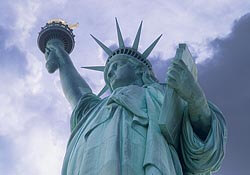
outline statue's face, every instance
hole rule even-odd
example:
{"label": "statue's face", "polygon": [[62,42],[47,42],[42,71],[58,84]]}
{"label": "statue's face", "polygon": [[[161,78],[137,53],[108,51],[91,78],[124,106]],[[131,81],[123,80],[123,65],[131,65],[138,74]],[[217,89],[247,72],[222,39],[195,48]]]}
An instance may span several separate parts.
{"label": "statue's face", "polygon": [[142,81],[140,81],[141,77],[140,77],[136,74],[136,70],[135,67],[132,62],[129,61],[125,59],[118,59],[114,61],[110,64],[110,65],[107,72],[107,80],[108,80],[110,85],[113,90],[119,87],[127,86],[129,85],[136,84],[141,86],[142,85]]}

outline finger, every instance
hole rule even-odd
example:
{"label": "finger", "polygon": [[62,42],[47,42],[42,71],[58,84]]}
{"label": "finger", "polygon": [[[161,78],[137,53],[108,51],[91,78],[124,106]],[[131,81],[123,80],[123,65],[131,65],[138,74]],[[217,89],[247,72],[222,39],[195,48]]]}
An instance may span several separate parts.
{"label": "finger", "polygon": [[183,59],[179,59],[178,62],[181,66],[186,68],[187,66]]}
{"label": "finger", "polygon": [[182,69],[186,69],[186,66],[184,62],[182,61],[184,60],[178,59],[177,59],[173,61],[173,64],[176,65],[180,66]]}
{"label": "finger", "polygon": [[51,50],[56,50],[57,48],[57,47],[51,44],[48,44],[47,47]]}
{"label": "finger", "polygon": [[176,80],[170,77],[168,77],[167,80],[167,85],[168,85],[172,88],[176,89],[178,85]]}
{"label": "finger", "polygon": [[52,42],[48,42],[46,46],[46,48],[50,49],[51,50],[56,50],[57,48],[56,44]]}
{"label": "finger", "polygon": [[179,72],[173,69],[172,69],[167,72],[167,76],[173,77],[175,80],[179,81],[180,80],[180,76]]}
{"label": "finger", "polygon": [[177,64],[173,64],[167,69],[170,70],[174,70],[180,73],[184,70],[182,67]]}
{"label": "finger", "polygon": [[167,80],[170,79],[175,80],[177,83],[177,78],[173,75],[172,74],[168,74],[167,76]]}
{"label": "finger", "polygon": [[50,52],[50,49],[47,47],[45,47],[45,52]]}
{"label": "finger", "polygon": [[184,71],[185,69],[186,68],[181,65],[175,62],[173,62],[173,67],[175,68],[180,72]]}
{"label": "finger", "polygon": [[46,46],[45,51],[45,57],[47,58],[50,52],[50,51]]}
{"label": "finger", "polygon": [[180,74],[180,71],[178,70],[181,70],[174,66],[172,67],[170,67],[167,72],[168,73],[169,72],[173,72],[171,71],[178,73],[176,74]]}

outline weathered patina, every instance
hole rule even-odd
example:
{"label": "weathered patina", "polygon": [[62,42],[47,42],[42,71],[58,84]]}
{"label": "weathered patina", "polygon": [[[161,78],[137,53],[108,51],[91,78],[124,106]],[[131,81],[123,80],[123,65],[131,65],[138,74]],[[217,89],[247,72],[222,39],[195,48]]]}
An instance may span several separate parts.
{"label": "weathered patina", "polygon": [[[99,95],[95,95],[87,83],[76,70],[62,41],[55,38],[48,41],[45,48],[46,65],[49,72],[53,72],[58,69],[63,90],[68,101],[74,109],[71,118],[71,136],[69,140],[62,170],[62,175],[153,175],[173,175],[192,174],[207,175],[219,169],[225,152],[226,134],[225,122],[222,114],[216,106],[207,100],[197,80],[195,66],[185,44],[180,46],[174,59],[167,71],[166,83],[159,83],[154,75],[151,64],[147,58],[150,53],[160,38],[159,37],[141,54],[138,50],[142,24],[140,26],[132,47],[125,46],[118,23],[116,20],[119,48],[113,51],[97,39],[93,37],[109,56],[105,66],[84,67],[103,72],[106,85]],[[99,97],[109,88],[111,95],[104,98]]]}

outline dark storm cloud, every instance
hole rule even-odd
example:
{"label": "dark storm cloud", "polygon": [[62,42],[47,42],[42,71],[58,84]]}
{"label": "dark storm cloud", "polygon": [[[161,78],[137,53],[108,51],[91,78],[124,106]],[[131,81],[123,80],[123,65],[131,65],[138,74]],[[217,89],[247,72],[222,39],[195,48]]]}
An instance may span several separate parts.
{"label": "dark storm cloud", "polygon": [[249,113],[250,103],[250,45],[250,13],[248,13],[236,21],[235,21],[230,34],[224,38],[218,38],[212,41],[210,45],[214,52],[213,58],[209,61],[199,67],[200,72],[199,77],[200,83],[204,90],[208,99],[209,99],[220,107],[226,118],[229,132],[229,137],[227,147],[227,152],[225,160],[220,173],[228,175],[236,175],[234,174],[244,175],[249,173],[249,165],[250,159],[249,155],[250,141],[249,137],[250,127],[250,117]]}
{"label": "dark storm cloud", "polygon": [[159,82],[164,83],[165,83],[167,69],[171,62],[171,60],[167,59],[169,60],[162,60],[161,58],[162,56],[159,52],[158,55],[155,56],[150,58],[149,59],[152,65],[154,73],[155,73],[155,75],[159,81]]}
{"label": "dark storm cloud", "polygon": [[24,53],[19,50],[16,46],[12,46],[6,47],[6,43],[11,34],[11,30],[5,28],[1,26],[0,27],[0,63],[1,69],[0,69],[2,74],[6,73],[11,74],[15,74],[19,76],[22,76],[26,74],[27,72],[26,67],[27,63]]}
{"label": "dark storm cloud", "polygon": [[[221,169],[217,174],[234,175],[236,174],[241,175],[245,175],[249,173],[249,165],[250,159],[249,155],[250,141],[249,137],[250,129],[250,112],[248,111],[250,107],[250,13],[243,16],[238,20],[234,22],[232,29],[230,34],[223,38],[217,38],[210,42],[209,46],[214,52],[212,58],[198,65],[199,82],[203,89],[208,99],[217,105],[225,115],[229,134],[226,156]],[[169,65],[171,60],[163,61],[160,54],[159,55],[150,59],[155,73],[160,82],[164,82],[168,65]]]}

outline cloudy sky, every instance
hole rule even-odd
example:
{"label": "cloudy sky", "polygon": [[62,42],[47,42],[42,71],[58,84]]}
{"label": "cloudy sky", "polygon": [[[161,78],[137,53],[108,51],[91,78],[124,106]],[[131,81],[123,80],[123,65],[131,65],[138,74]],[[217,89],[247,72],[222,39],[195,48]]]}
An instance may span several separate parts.
{"label": "cloudy sky", "polygon": [[62,18],[71,23],[79,22],[79,26],[74,32],[76,36],[76,45],[71,57],[80,74],[86,79],[96,94],[104,86],[103,74],[81,69],[80,66],[101,65],[105,63],[106,56],[89,35],[91,33],[108,45],[114,45],[117,41],[114,17],[118,18],[123,35],[128,45],[132,43],[140,21],[144,21],[139,51],[143,52],[156,37],[162,32],[163,36],[151,55],[150,60],[159,79],[163,82],[170,58],[174,56],[178,43],[187,43],[197,63],[199,72],[199,81],[205,92],[208,99],[218,105],[225,115],[229,132],[226,156],[221,168],[217,175],[247,175],[250,171],[249,165],[250,159],[250,139],[249,134],[250,116],[248,110],[250,106],[250,15],[250,0],[232,0],[196,1],[188,0],[184,1],[178,0],[174,1],[158,0],[151,1],[117,0],[84,0],[80,1],[68,0],[52,0],[48,1],[32,0],[0,0],[0,125],[0,174],[11,175],[53,175],[60,174],[60,172],[68,138],[70,134],[69,127],[69,119],[72,109],[64,97],[60,84],[58,73],[49,74],[45,68],[44,56],[37,47],[37,37],[41,27],[51,18]]}

